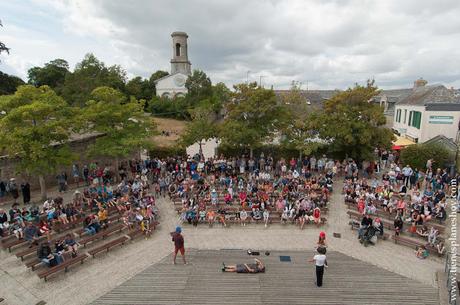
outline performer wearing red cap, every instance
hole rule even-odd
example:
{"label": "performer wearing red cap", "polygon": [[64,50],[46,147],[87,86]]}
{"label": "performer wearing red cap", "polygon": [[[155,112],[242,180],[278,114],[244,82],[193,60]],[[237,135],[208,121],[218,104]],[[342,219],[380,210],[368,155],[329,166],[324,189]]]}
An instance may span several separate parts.
{"label": "performer wearing red cap", "polygon": [[321,231],[319,235],[319,238],[317,244],[317,249],[318,247],[322,247],[326,248],[327,247],[326,240],[326,233],[322,231]]}

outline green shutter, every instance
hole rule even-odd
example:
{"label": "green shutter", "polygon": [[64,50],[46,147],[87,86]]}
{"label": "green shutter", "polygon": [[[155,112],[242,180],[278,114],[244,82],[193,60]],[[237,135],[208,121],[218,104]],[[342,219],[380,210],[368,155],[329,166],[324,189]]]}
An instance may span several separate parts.
{"label": "green shutter", "polygon": [[417,112],[417,119],[416,126],[414,126],[418,129],[420,129],[421,121],[421,112]]}
{"label": "green shutter", "polygon": [[415,112],[411,111],[410,111],[409,115],[409,119],[408,124],[410,126],[412,126],[413,113]]}

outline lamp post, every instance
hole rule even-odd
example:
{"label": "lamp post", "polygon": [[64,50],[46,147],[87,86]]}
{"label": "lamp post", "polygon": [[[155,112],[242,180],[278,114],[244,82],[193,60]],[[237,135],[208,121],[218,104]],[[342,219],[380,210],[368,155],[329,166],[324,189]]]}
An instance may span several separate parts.
{"label": "lamp post", "polygon": [[249,76],[250,70],[248,70],[247,73],[247,77],[246,84],[249,84]]}

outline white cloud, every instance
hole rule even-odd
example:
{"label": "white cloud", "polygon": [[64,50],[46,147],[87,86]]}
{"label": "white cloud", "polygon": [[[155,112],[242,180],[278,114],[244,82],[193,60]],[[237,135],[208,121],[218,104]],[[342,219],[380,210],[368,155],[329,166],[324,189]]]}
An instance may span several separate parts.
{"label": "white cloud", "polygon": [[[409,87],[415,78],[422,77],[430,81],[460,87],[460,2],[452,0],[431,1],[427,0],[349,1],[297,0],[288,1],[198,0],[165,0],[159,1],[139,0],[135,1],[109,0],[92,1],[88,0],[33,0],[40,9],[51,8],[59,17],[63,33],[74,41],[62,43],[61,38],[48,36],[45,41],[50,45],[58,45],[70,54],[72,64],[81,59],[86,52],[93,52],[108,64],[121,64],[132,75],[146,76],[158,69],[169,69],[170,49],[170,33],[177,30],[186,31],[189,35],[189,55],[194,68],[204,69],[214,82],[223,81],[229,85],[246,80],[246,71],[251,70],[251,80],[258,80],[260,75],[264,75],[264,83],[278,88],[287,86],[295,79],[319,88],[342,88],[373,77],[381,87]],[[57,52],[49,52],[48,56],[38,56],[29,50],[20,51],[19,58],[4,60],[9,65],[13,65],[19,71],[32,62],[52,60]],[[18,46],[29,49],[30,44],[38,44],[25,39],[26,35],[19,35],[17,39],[24,40]]]}

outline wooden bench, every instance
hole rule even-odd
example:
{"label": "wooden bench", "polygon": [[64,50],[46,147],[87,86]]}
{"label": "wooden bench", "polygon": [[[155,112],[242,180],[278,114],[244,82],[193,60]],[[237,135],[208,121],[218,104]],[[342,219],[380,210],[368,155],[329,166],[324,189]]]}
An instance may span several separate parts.
{"label": "wooden bench", "polygon": [[[24,239],[14,239],[10,241],[3,243],[2,246],[4,249],[8,249],[8,250],[11,254],[11,249],[15,247],[27,245],[28,243],[29,242]],[[47,238],[46,237],[45,235],[44,235],[37,237],[37,242],[40,242]]]}
{"label": "wooden bench", "polygon": [[84,260],[89,256],[85,253],[84,253],[76,256],[77,257],[67,259],[62,263],[58,265],[42,271],[39,274],[38,272],[38,276],[41,280],[43,277],[46,282],[48,277],[62,270],[66,270],[64,271],[67,272],[69,267],[77,263],[79,263],[83,264]]}
{"label": "wooden bench", "polygon": [[425,247],[430,253],[437,254],[438,256],[442,256],[445,254],[439,254],[438,249],[424,242],[403,236],[399,235],[393,235],[393,239],[395,243],[396,244],[400,244],[408,246],[414,249],[416,249],[421,246],[425,246]]}
{"label": "wooden bench", "polygon": [[79,243],[86,247],[87,244],[100,238],[104,239],[104,238],[113,233],[117,231],[121,231],[120,232],[126,227],[122,224],[116,224],[118,225],[111,226],[105,229],[101,229],[101,231],[93,235],[87,237],[81,240]]}
{"label": "wooden bench", "polygon": [[132,230],[126,234],[131,240],[132,240],[136,238],[141,235],[142,235],[142,230],[139,228]]}
{"label": "wooden bench", "polygon": [[42,264],[41,260],[37,258],[35,258],[31,260],[26,262],[25,264],[27,268],[31,268],[32,271],[36,269],[35,268],[39,265]]}
{"label": "wooden bench", "polygon": [[130,239],[126,236],[122,236],[114,240],[108,242],[89,251],[88,252],[94,258],[96,254],[101,252],[105,250],[108,252],[111,248],[116,246],[119,245],[124,245],[124,243]]}

